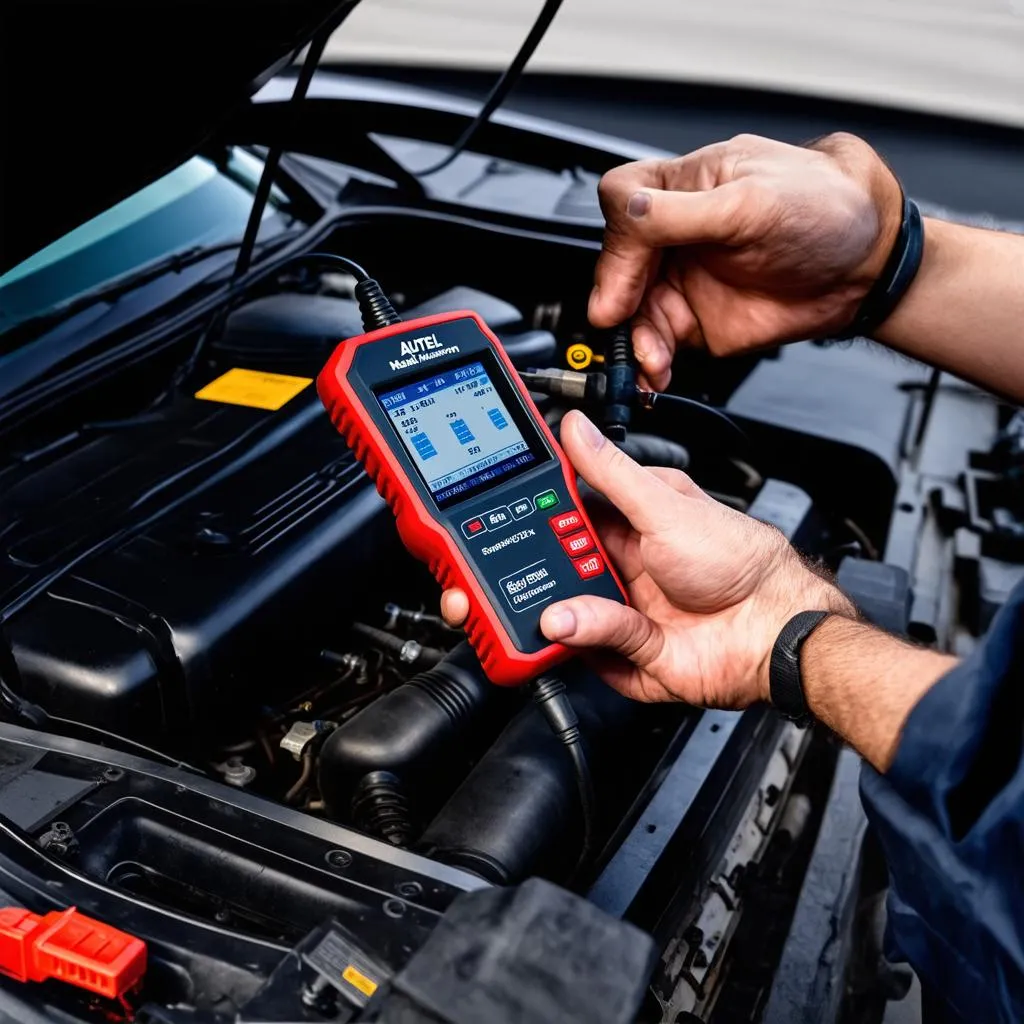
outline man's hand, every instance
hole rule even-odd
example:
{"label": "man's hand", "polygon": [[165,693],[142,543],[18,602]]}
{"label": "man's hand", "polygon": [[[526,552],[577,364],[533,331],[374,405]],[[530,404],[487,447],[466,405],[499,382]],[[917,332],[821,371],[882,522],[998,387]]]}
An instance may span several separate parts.
{"label": "man's hand", "polygon": [[725,355],[804,338],[820,337],[845,328],[882,270],[898,234],[902,216],[901,193],[897,180],[870,146],[852,135],[836,134],[805,148],[745,135],[678,158],[631,163],[607,172],[600,185],[600,200],[608,224],[588,313],[595,326],[610,327],[633,316],[634,348],[645,377],[657,389],[667,385],[676,344],[705,345],[714,355]]}
{"label": "man's hand", "polygon": [[[540,625],[547,638],[588,652],[605,681],[629,697],[650,701],[676,699],[710,707],[741,708],[769,696],[768,665],[771,649],[784,623],[799,611],[821,609],[853,614],[852,606],[836,588],[807,568],[780,532],[712,500],[681,471],[643,468],[615,447],[581,413],[571,411],[562,421],[561,442],[580,476],[609,503],[595,510],[595,524],[627,587],[632,607],[597,597],[578,597],[546,608]],[[469,610],[465,593],[453,589],[442,596],[442,611],[448,621],[459,626]]]}
{"label": "man's hand", "polygon": [[[547,638],[579,649],[609,684],[631,698],[649,701],[680,700],[700,706],[739,709],[770,697],[769,666],[772,647],[786,621],[802,610],[834,611],[809,637],[800,653],[804,689],[811,711],[884,772],[891,762],[905,721],[918,700],[956,662],[953,658],[908,644],[857,621],[855,608],[836,587],[810,570],[778,531],[714,501],[680,471],[642,468],[603,437],[581,413],[571,411],[562,421],[561,443],[580,475],[605,500],[594,512],[595,524],[627,587],[632,607],[597,597],[577,597],[546,608],[539,623]],[[460,626],[469,610],[465,593],[450,589],[442,597],[442,613],[451,625]]]}

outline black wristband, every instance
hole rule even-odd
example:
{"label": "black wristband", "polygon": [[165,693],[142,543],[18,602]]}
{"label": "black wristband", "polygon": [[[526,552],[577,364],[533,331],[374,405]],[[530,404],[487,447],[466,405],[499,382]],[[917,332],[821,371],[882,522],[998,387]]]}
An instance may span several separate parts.
{"label": "black wristband", "polygon": [[772,649],[769,670],[770,695],[773,706],[784,716],[800,724],[805,724],[811,716],[804,691],[800,667],[800,649],[811,634],[830,613],[825,611],[806,611],[797,614],[788,621],[781,631]]}
{"label": "black wristband", "polygon": [[916,277],[922,261],[924,249],[924,234],[923,221],[918,207],[911,199],[903,197],[903,217],[899,233],[884,268],[864,299],[851,325],[839,337],[845,339],[857,337],[869,337],[890,317]]}

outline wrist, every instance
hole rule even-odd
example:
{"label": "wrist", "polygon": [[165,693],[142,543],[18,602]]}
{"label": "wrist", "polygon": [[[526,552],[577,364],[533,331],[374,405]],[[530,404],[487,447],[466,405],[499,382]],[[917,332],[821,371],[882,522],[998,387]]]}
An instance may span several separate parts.
{"label": "wrist", "polygon": [[874,159],[867,176],[866,188],[876,215],[877,229],[875,243],[871,251],[855,271],[855,278],[863,301],[882,273],[899,237],[904,215],[904,192],[898,179],[882,158],[873,152]]}
{"label": "wrist", "polygon": [[[921,320],[921,309],[927,296],[944,293],[956,280],[958,274],[962,273],[963,253],[957,250],[955,239],[950,239],[951,230],[955,233],[955,227],[947,222],[925,217],[924,221],[924,249],[919,272],[902,300],[875,336],[878,341],[897,349],[916,355],[909,347],[900,343],[910,332],[907,327]],[[934,302],[928,301],[929,310]]]}
{"label": "wrist", "polygon": [[834,583],[803,563],[793,551],[796,564],[776,581],[770,601],[770,611],[766,618],[766,631],[762,643],[764,648],[757,674],[757,689],[760,700],[771,704],[771,687],[770,676],[771,656],[775,643],[787,622],[800,612],[821,611],[848,619],[856,619],[858,615],[856,606]]}
{"label": "wrist", "polygon": [[859,198],[858,214],[861,221],[867,223],[869,216],[874,218],[874,237],[860,261],[845,273],[842,291],[847,308],[843,316],[850,321],[883,272],[899,237],[904,213],[904,193],[898,178],[878,153],[864,141],[841,132],[817,140],[811,147],[826,154],[837,163],[846,177],[855,185]]}

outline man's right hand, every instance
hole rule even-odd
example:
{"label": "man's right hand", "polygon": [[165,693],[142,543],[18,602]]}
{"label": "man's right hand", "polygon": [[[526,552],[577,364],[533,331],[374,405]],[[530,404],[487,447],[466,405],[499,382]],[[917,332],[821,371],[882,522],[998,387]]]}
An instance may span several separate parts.
{"label": "man's right hand", "polygon": [[[739,709],[769,697],[768,668],[772,646],[785,623],[798,612],[819,609],[852,616],[856,610],[839,590],[807,567],[779,531],[712,500],[681,471],[641,467],[615,446],[580,412],[569,412],[562,422],[561,441],[580,476],[606,501],[591,508],[602,539],[628,590],[630,606],[595,596],[579,596],[547,607],[539,623],[545,637],[587,653],[604,680],[628,696],[644,701],[679,700],[702,706]],[[462,590],[449,590],[442,597],[442,612],[451,625],[460,625],[468,612],[468,597]]]}
{"label": "man's right hand", "polygon": [[[630,606],[594,596],[580,596],[546,607],[539,624],[546,637],[580,651],[609,684],[631,698],[648,701],[680,700],[700,706],[739,709],[770,697],[769,669],[772,646],[786,622],[799,611],[820,610],[832,612],[807,640],[800,654],[805,695],[812,711],[884,772],[891,761],[906,717],[920,696],[955,663],[952,658],[908,645],[855,620],[856,608],[835,586],[807,567],[780,532],[713,500],[680,471],[641,467],[607,440],[581,413],[571,412],[563,420],[561,437],[566,451],[582,478],[605,500],[592,507],[596,527],[628,590]],[[465,592],[451,588],[442,597],[442,612],[450,625],[462,625],[470,606]]]}
{"label": "man's right hand", "polygon": [[645,377],[654,388],[666,387],[677,344],[704,345],[715,355],[727,355],[795,340],[825,336],[846,328],[883,267],[895,242],[903,214],[898,181],[873,149],[855,136],[836,133],[804,148],[753,136],[741,136],[679,158],[631,163],[606,173],[599,188],[607,226],[588,314],[596,327],[609,327],[632,317],[634,346]]}

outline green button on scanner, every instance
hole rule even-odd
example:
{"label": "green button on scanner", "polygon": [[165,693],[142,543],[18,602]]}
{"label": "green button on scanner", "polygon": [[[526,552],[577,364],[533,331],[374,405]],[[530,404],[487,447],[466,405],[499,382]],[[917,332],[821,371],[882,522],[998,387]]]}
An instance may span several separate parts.
{"label": "green button on scanner", "polygon": [[538,510],[546,510],[558,504],[559,499],[557,493],[553,490],[549,490],[536,496],[535,503]]}

